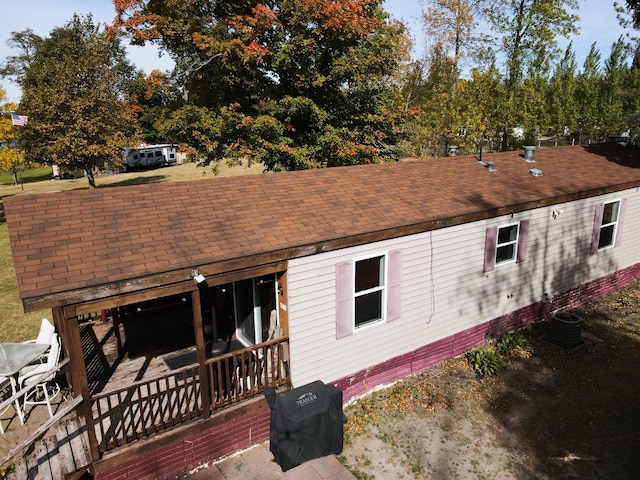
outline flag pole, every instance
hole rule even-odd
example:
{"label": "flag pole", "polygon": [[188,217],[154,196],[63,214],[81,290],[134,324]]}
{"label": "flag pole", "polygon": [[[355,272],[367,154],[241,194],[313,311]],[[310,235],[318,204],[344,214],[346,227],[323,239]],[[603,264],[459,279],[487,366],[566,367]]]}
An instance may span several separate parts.
{"label": "flag pole", "polygon": [[[27,116],[18,114],[14,111],[10,111],[11,118],[12,122],[12,131],[14,135],[14,140],[16,145],[14,149],[16,156],[16,162],[14,168],[14,181],[17,182],[17,170],[20,160],[17,145],[17,137],[15,129],[18,126],[22,126],[26,125],[27,121]],[[20,172],[20,181],[21,189],[24,193],[24,185],[22,172]]]}

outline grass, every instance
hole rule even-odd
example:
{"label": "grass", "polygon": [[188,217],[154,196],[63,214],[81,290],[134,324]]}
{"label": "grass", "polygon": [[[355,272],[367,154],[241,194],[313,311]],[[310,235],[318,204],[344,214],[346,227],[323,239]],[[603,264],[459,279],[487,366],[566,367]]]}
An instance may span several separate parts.
{"label": "grass", "polygon": [[[24,184],[49,180],[52,172],[50,167],[46,166],[29,169],[18,174],[18,182]],[[13,174],[10,172],[5,172],[0,175],[0,185],[13,185]]]}
{"label": "grass", "polygon": [[51,310],[46,310],[25,314],[18,294],[16,280],[9,242],[6,222],[0,225],[0,342],[19,341],[35,338],[37,334],[41,318],[45,316],[51,319]]}
{"label": "grass", "polygon": [[[40,167],[23,172],[23,184],[14,186],[11,174],[0,175],[0,342],[21,341],[34,338],[37,334],[42,316],[51,319],[51,309],[25,313],[18,292],[3,205],[1,199],[6,196],[40,193],[89,188],[86,178],[74,179],[50,180],[51,169],[47,167]],[[188,163],[165,168],[95,177],[97,188],[105,188],[145,183],[152,183],[194,180],[214,177],[212,169],[199,167],[192,163]],[[219,167],[217,176],[222,177],[262,173],[264,167],[260,164],[254,164],[251,166]]]}

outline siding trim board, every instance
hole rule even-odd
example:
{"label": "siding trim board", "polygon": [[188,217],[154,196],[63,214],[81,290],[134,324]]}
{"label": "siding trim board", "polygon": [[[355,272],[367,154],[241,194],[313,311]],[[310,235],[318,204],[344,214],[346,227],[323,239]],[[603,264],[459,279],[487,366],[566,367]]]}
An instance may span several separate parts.
{"label": "siding trim board", "polygon": [[553,302],[545,304],[538,302],[436,341],[413,351],[390,359],[332,382],[343,392],[344,402],[367,393],[371,388],[389,384],[433,367],[441,362],[460,355],[508,331],[514,330],[543,319],[550,311],[562,308],[575,308],[591,300],[622,287],[640,277],[640,263],[584,284],[555,296]]}

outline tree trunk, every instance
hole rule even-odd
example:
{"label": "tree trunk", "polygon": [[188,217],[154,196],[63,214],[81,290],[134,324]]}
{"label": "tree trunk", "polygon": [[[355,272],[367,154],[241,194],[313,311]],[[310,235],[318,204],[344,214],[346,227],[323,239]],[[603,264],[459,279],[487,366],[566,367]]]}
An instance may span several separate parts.
{"label": "tree trunk", "polygon": [[95,182],[95,180],[92,169],[88,169],[90,168],[86,169],[87,177],[89,185],[91,188],[95,188],[96,187]]}

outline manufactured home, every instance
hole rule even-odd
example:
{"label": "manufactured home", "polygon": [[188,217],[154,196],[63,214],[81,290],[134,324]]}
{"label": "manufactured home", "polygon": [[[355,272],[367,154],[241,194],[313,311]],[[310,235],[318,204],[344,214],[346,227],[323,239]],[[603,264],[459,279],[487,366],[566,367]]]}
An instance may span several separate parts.
{"label": "manufactured home", "polygon": [[87,466],[98,479],[178,476],[196,466],[268,439],[269,409],[263,397],[264,388],[288,389],[319,380],[338,386],[345,401],[460,354],[506,331],[546,318],[552,310],[576,306],[640,277],[640,152],[635,148],[604,144],[541,149],[532,153],[510,152],[431,159],[196,181],[6,197],[4,203],[20,296],[27,311],[51,308],[69,364],[65,371],[74,397],[82,399],[76,413],[85,420],[90,456]]}
{"label": "manufactured home", "polygon": [[126,170],[130,170],[155,167],[176,165],[177,161],[177,144],[157,144],[151,145],[141,146],[137,148],[129,148],[125,150],[126,157],[124,161],[124,166]]}

